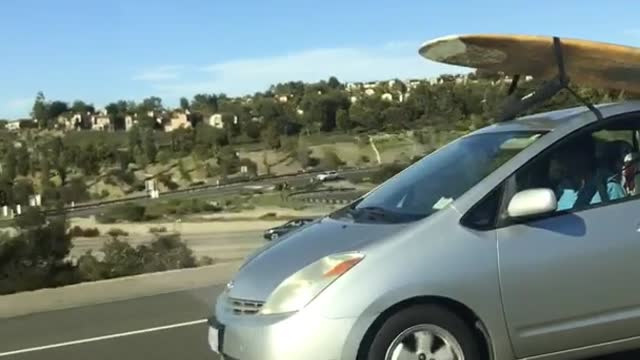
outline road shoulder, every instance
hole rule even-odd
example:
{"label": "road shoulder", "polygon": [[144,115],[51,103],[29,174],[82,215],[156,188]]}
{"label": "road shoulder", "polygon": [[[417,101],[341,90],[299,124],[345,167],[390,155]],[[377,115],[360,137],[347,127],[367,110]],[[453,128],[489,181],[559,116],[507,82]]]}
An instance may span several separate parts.
{"label": "road shoulder", "polygon": [[3,319],[43,312],[130,299],[214,285],[224,284],[240,266],[242,262],[230,262],[190,269],[174,270],[170,271],[78,284],[57,288],[38,290],[9,295],[0,296],[0,319]]}

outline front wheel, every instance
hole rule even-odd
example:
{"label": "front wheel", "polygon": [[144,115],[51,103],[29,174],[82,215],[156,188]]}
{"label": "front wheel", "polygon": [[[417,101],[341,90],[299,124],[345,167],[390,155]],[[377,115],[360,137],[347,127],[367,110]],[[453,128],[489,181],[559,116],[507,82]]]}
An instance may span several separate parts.
{"label": "front wheel", "polygon": [[365,359],[370,360],[476,360],[484,359],[477,338],[467,324],[455,314],[443,308],[432,305],[417,305],[402,310],[388,318],[382,325],[372,340]]}
{"label": "front wheel", "polygon": [[274,241],[278,239],[279,238],[279,234],[274,232],[274,233],[271,234],[270,239],[272,241]]}

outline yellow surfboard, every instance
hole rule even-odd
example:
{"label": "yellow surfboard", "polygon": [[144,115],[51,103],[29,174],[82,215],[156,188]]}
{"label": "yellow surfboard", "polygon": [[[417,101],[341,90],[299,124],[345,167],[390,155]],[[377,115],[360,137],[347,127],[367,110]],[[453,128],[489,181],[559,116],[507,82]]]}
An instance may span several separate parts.
{"label": "yellow surfboard", "polygon": [[[551,79],[559,73],[554,48],[553,36],[507,35],[479,34],[480,35],[457,35],[438,38],[427,42],[421,46],[419,53],[427,59],[448,64],[511,74],[530,75],[539,79]],[[571,83],[596,88],[626,90],[636,93],[640,92],[640,48],[576,39],[560,38],[565,72]]]}

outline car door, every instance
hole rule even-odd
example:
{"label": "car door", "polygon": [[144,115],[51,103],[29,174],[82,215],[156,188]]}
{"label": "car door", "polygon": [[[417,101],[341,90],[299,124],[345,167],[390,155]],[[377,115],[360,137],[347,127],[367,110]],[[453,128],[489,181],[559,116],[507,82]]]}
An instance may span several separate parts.
{"label": "car door", "polygon": [[[526,220],[497,228],[499,271],[504,312],[514,351],[518,357],[526,357],[577,348],[640,335],[640,288],[636,283],[640,278],[640,200],[635,197],[627,197],[574,210],[555,212],[540,218]],[[520,171],[527,178],[527,171],[540,172],[542,168],[533,163]],[[506,182],[517,189],[517,174]],[[532,184],[538,188],[544,181]]]}

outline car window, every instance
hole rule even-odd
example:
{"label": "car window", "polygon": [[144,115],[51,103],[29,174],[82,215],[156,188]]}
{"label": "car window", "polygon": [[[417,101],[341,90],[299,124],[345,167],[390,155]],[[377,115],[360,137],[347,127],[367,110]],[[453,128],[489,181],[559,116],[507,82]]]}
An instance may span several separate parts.
{"label": "car window", "polygon": [[468,136],[455,141],[417,162],[391,179],[357,203],[343,212],[338,212],[333,215],[339,217],[345,215],[358,221],[377,222],[407,222],[424,218],[446,207],[491,173],[542,136],[545,132],[533,131],[515,131],[478,134]]}
{"label": "car window", "polygon": [[625,158],[629,154],[635,153],[632,140],[633,130],[629,129],[617,130],[604,129],[595,129],[595,130],[578,135],[564,141],[527,164],[515,174],[515,192],[535,188],[549,188],[555,193],[558,204],[556,212],[571,211],[579,210],[622,199],[631,195],[623,173]]}

